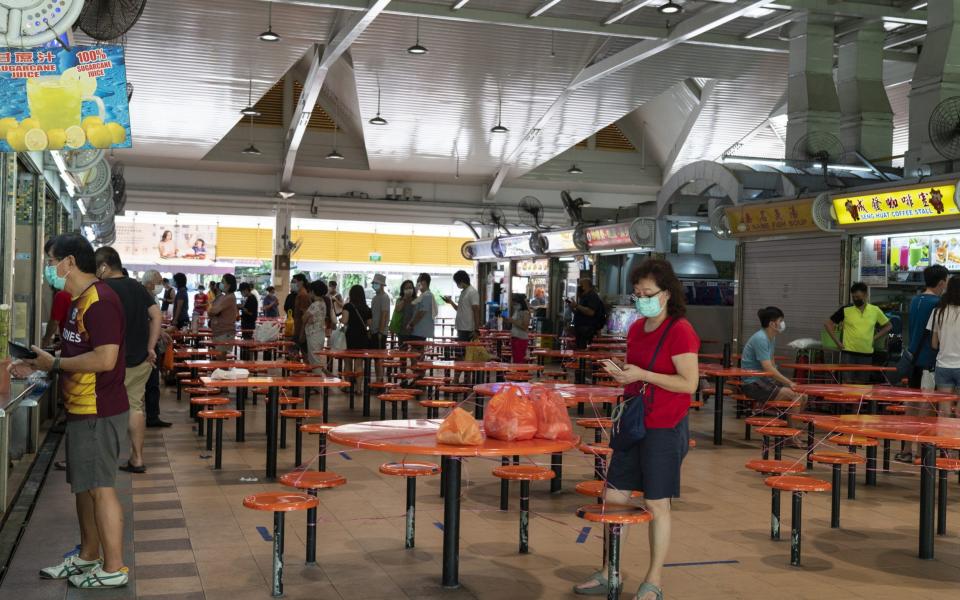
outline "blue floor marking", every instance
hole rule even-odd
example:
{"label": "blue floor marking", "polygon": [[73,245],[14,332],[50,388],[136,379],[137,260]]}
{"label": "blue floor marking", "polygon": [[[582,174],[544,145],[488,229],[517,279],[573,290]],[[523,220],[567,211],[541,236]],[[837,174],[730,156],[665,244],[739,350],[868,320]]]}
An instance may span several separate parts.
{"label": "blue floor marking", "polygon": [[444,527],[442,523],[440,522],[434,522],[434,525],[439,529],[442,531],[444,530]]}
{"label": "blue floor marking", "polygon": [[352,459],[346,452],[342,451],[339,452],[339,453],[344,459],[348,460],[352,460]]}
{"label": "blue floor marking", "polygon": [[589,534],[591,530],[591,527],[583,527],[578,536],[575,543],[580,544],[584,543],[588,538]]}
{"label": "blue floor marking", "polygon": [[716,561],[690,562],[665,564],[664,567],[676,567],[699,566],[715,565],[728,564],[739,564],[739,560],[720,560]]}
{"label": "blue floor marking", "polygon": [[267,528],[262,526],[255,527],[258,532],[265,541],[273,541],[273,538]]}

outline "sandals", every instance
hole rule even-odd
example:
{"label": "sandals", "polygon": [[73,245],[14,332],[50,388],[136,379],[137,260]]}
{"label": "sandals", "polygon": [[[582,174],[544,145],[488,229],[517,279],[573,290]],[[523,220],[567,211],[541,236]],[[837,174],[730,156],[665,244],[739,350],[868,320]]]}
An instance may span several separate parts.
{"label": "sandals", "polygon": [[895,454],[894,460],[900,462],[909,464],[913,465],[914,458],[912,452],[899,452]]}
{"label": "sandals", "polygon": [[146,473],[146,469],[145,465],[135,466],[128,461],[128,463],[124,465],[120,465],[119,468],[121,470],[129,473],[140,474]]}
{"label": "sandals", "polygon": [[608,591],[606,571],[601,570],[593,573],[586,582],[593,582],[589,587],[580,587],[581,583],[573,587],[573,592],[578,595],[585,595],[606,596]]}
{"label": "sandals", "polygon": [[643,582],[639,588],[635,597],[635,600],[639,600],[643,598],[644,595],[651,592],[655,594],[656,600],[664,600],[663,592],[661,588],[649,582]]}

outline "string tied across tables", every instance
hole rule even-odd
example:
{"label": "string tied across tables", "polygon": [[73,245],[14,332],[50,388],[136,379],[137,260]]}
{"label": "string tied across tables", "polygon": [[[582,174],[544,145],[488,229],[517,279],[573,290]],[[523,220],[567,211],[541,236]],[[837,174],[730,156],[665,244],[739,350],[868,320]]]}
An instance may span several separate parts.
{"label": "string tied across tables", "polygon": [[363,387],[362,396],[364,417],[370,417],[371,388],[370,388],[372,368],[372,362],[376,360],[405,359],[413,359],[420,355],[416,352],[393,350],[367,349],[345,350],[337,350],[325,349],[314,353],[318,356],[323,356],[338,359],[360,359],[363,364]]}

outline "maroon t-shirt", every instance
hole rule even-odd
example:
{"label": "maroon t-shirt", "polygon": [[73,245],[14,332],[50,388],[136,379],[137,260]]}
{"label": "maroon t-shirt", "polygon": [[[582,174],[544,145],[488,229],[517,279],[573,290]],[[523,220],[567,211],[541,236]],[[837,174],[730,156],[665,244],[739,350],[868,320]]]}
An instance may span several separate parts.
{"label": "maroon t-shirt", "polygon": [[[674,428],[690,410],[691,394],[672,392],[653,386],[653,402],[645,406],[645,427],[650,428]],[[673,375],[677,373],[673,360],[673,356],[690,353],[699,353],[700,341],[690,322],[682,318],[676,321],[666,336],[651,370],[656,373]],[[655,350],[670,319],[665,320],[656,330],[648,333],[644,331],[645,319],[640,318],[628,330],[626,362],[645,370],[649,368]],[[637,381],[625,387],[625,396],[629,398],[639,394],[643,384]]]}
{"label": "maroon t-shirt", "polygon": [[125,313],[117,295],[105,282],[97,281],[72,300],[66,319],[62,327],[62,359],[77,356],[93,351],[97,347],[105,345],[119,345],[117,362],[111,370],[99,373],[61,372],[60,377],[61,390],[68,414],[68,419],[80,419],[115,416],[130,409],[124,383],[125,375]]}

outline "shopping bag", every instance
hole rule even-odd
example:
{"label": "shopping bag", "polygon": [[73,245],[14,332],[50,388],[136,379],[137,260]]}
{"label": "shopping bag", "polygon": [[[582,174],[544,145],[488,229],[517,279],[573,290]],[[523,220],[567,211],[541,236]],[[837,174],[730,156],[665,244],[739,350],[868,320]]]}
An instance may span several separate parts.
{"label": "shopping bag", "polygon": [[331,334],[329,340],[329,348],[336,351],[345,350],[347,347],[345,332],[341,329],[336,329]]}
{"label": "shopping bag", "polygon": [[530,393],[530,397],[537,415],[537,431],[535,437],[550,440],[572,440],[576,439],[565,401],[558,392],[534,386]]}
{"label": "shopping bag", "polygon": [[474,362],[485,362],[491,360],[492,356],[484,346],[468,346],[465,352],[464,360]]}
{"label": "shopping bag", "polygon": [[166,372],[171,372],[174,367],[174,356],[173,345],[169,344],[166,348],[163,357],[162,366],[162,370]]}
{"label": "shopping bag", "polygon": [[475,446],[482,445],[484,438],[480,430],[479,425],[474,417],[462,408],[457,407],[442,421],[437,432],[437,440],[439,444]]}
{"label": "shopping bag", "polygon": [[288,310],[286,314],[286,319],[284,325],[284,337],[293,337],[295,333],[295,324],[292,310]]}
{"label": "shopping bag", "polygon": [[487,436],[491,438],[506,441],[530,440],[537,434],[537,415],[532,402],[517,386],[507,386],[495,394],[490,401],[484,415],[484,429]]}
{"label": "shopping bag", "polygon": [[253,340],[260,342],[270,342],[278,340],[280,335],[280,327],[278,323],[274,322],[261,322],[256,325],[253,334]]}
{"label": "shopping bag", "polygon": [[391,320],[389,324],[389,331],[397,335],[401,335],[403,328],[403,316],[402,311],[395,311],[392,316]]}

